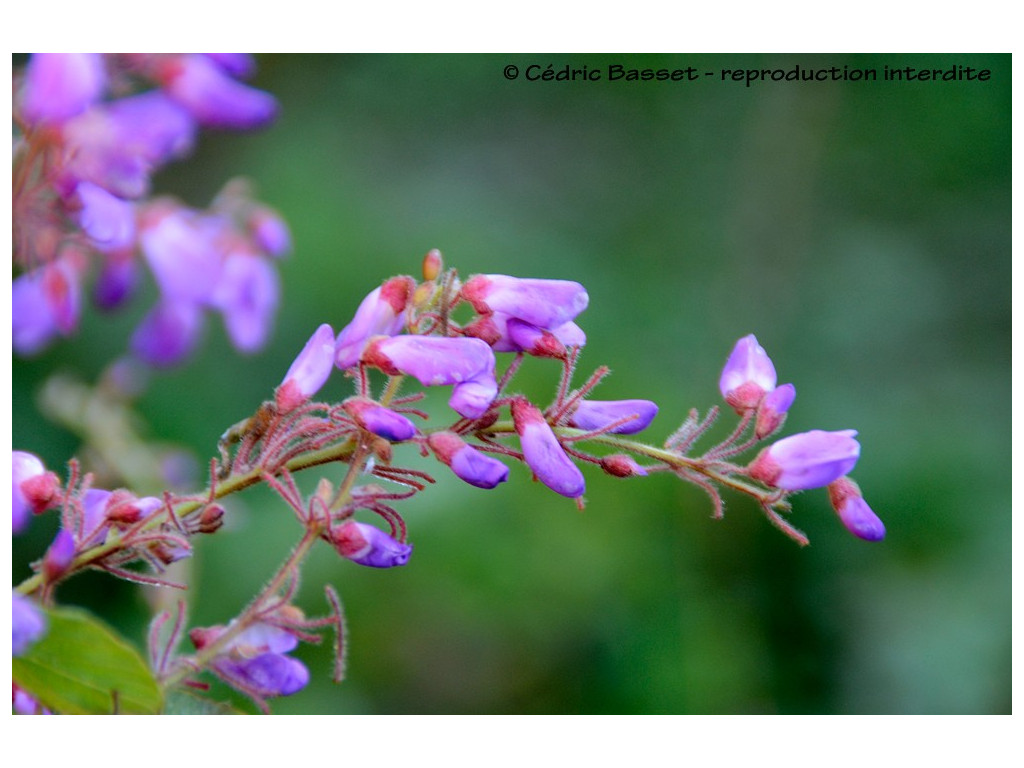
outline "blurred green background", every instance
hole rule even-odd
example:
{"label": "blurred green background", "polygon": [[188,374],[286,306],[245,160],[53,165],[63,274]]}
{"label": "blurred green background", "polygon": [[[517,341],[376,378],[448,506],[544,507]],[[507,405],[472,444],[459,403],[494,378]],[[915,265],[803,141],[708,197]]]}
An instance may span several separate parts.
{"label": "blurred green background", "polygon": [[[1002,713],[1011,711],[1010,324],[1010,55],[542,55],[263,55],[255,83],[278,96],[283,112],[274,127],[254,135],[204,134],[192,159],[164,170],[156,186],[200,207],[232,176],[247,175],[292,225],[296,253],[281,266],[284,297],[272,343],[255,358],[236,355],[214,321],[200,354],[181,369],[155,376],[138,405],[150,435],[186,446],[203,465],[223,428],[254,411],[319,322],[342,328],[364,295],[391,274],[417,274],[421,255],[434,246],[464,275],[485,272],[579,280],[590,293],[581,373],[606,363],[614,372],[598,390],[599,398],[650,397],[662,406],[648,438],[658,443],[694,408],[718,404],[717,377],[735,339],[753,331],[798,395],[785,431],[858,428],[864,452],[854,475],[889,531],[883,544],[861,543],[839,525],[822,490],[795,496],[792,520],[813,542],[803,550],[774,529],[750,502],[728,495],[726,518],[715,522],[706,496],[670,476],[620,481],[588,470],[588,505],[583,514],[514,465],[509,483],[489,493],[463,484],[438,466],[438,484],[402,507],[416,551],[407,568],[364,570],[319,547],[306,570],[300,602],[312,616],[327,611],[321,585],[333,582],[346,604],[350,633],[348,680],[332,685],[327,648],[302,648],[313,677],[308,690],[273,704],[278,713]],[[246,603],[301,535],[288,510],[259,488],[229,502],[230,525],[199,543],[193,566],[193,624],[224,623]],[[59,467],[77,450],[78,438],[39,416],[36,393],[49,372],[61,369],[91,381],[121,349],[152,296],[152,285],[137,304],[114,317],[88,311],[79,336],[14,367],[14,444]],[[611,63],[653,68],[937,67],[991,68],[988,82],[719,82],[537,82],[505,80],[504,65],[605,68]],[[60,599],[87,604],[141,644],[150,610],[141,590],[89,574],[67,585]],[[543,403],[553,394],[558,364],[530,360],[515,383]],[[15,580],[53,535],[53,519],[41,520],[15,543]],[[339,400],[350,392],[336,376],[324,393]],[[727,413],[715,435],[735,423]]]}

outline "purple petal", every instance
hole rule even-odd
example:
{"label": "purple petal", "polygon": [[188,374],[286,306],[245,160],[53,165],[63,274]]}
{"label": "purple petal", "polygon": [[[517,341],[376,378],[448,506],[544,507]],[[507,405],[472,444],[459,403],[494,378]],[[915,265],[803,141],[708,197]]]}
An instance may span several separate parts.
{"label": "purple petal", "polygon": [[131,340],[131,348],[136,357],[150,366],[159,368],[172,366],[179,363],[189,355],[195,346],[202,330],[203,316],[202,310],[195,304],[185,301],[173,301],[165,300],[157,304],[143,320],[134,333]]}
{"label": "purple petal", "polygon": [[32,600],[17,592],[12,592],[12,656],[21,656],[46,633],[46,622],[45,617],[41,610]]}
{"label": "purple petal", "polygon": [[451,469],[459,478],[476,487],[487,489],[492,489],[508,479],[509,469],[501,462],[479,451],[472,446],[466,445],[463,449],[457,452],[451,459]]}
{"label": "purple petal", "polygon": [[214,667],[223,675],[244,690],[251,691],[262,697],[284,696],[293,694],[305,687],[309,681],[309,672],[302,662],[285,655],[276,653],[265,653],[250,659],[238,660],[225,657],[218,658],[214,663]]}
{"label": "purple petal", "polygon": [[570,422],[574,427],[585,430],[599,430],[620,419],[630,416],[637,417],[608,431],[612,433],[633,434],[641,431],[649,425],[658,412],[658,405],[648,400],[635,399],[633,400],[605,401],[585,400],[580,403],[572,415]]}
{"label": "purple petal", "polygon": [[186,54],[180,58],[177,69],[169,79],[166,89],[170,96],[183,106],[204,126],[241,130],[260,127],[273,120],[277,112],[277,101],[269,94],[235,81],[210,59],[199,54]]}
{"label": "purple petal", "polygon": [[395,278],[370,292],[360,304],[352,321],[341,330],[336,341],[336,365],[343,370],[358,364],[366,344],[371,337],[378,335],[391,336],[400,332],[404,324],[404,312],[411,290],[411,281]]}
{"label": "purple petal", "polygon": [[740,339],[735,346],[724,367],[720,379],[720,390],[727,403],[739,409],[754,408],[765,393],[772,391],[776,387],[777,377],[774,365],[763,348],[759,345],[755,336],[751,334]]}
{"label": "purple petal", "polygon": [[135,239],[135,209],[132,203],[115,196],[99,186],[84,180],[76,186],[75,194],[81,206],[75,215],[79,225],[94,242],[105,249],[111,250],[125,248],[133,244]]}
{"label": "purple petal", "polygon": [[405,565],[411,556],[412,546],[398,541],[374,526],[353,521],[348,521],[332,531],[332,540],[341,555],[352,561],[365,566],[380,568],[385,568]]}
{"label": "purple petal", "polygon": [[82,112],[101,96],[106,83],[106,77],[101,55],[94,53],[37,53],[32,55],[26,68],[20,114],[31,124],[61,122]]}
{"label": "purple petal", "polygon": [[484,314],[495,312],[514,317],[543,329],[552,329],[572,320],[588,306],[589,298],[583,286],[574,281],[539,279],[524,279],[503,275],[478,275],[471,278],[462,288],[462,296],[473,305],[477,312]]}
{"label": "purple petal", "polygon": [[254,352],[263,346],[270,332],[279,297],[279,282],[276,270],[263,258],[246,253],[233,253],[225,260],[218,284],[209,300],[222,311],[227,332],[235,348],[242,352]]}
{"label": "purple petal", "polygon": [[[334,364],[335,340],[333,329],[327,324],[322,324],[313,334],[290,367],[280,386],[278,396],[278,405],[282,411],[288,411],[315,395],[328,379]],[[282,393],[287,389],[286,402],[282,402]]]}
{"label": "purple petal", "polygon": [[526,463],[541,482],[559,494],[572,498],[576,498],[582,495],[585,489],[585,481],[579,469],[564,451],[550,427],[536,407],[521,398],[512,402],[512,414]]}

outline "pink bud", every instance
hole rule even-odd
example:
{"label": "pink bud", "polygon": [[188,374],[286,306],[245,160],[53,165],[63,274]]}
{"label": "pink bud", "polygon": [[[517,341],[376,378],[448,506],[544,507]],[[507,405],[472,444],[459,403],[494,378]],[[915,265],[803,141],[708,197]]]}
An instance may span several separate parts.
{"label": "pink bud", "polygon": [[643,468],[630,456],[623,454],[615,454],[602,457],[600,461],[601,468],[608,474],[618,477],[647,476],[648,472]]}
{"label": "pink bud", "polygon": [[755,434],[758,439],[763,438],[779,429],[785,421],[787,411],[791,406],[795,398],[795,388],[793,384],[785,384],[773,390],[763,397],[757,411],[755,426]]}

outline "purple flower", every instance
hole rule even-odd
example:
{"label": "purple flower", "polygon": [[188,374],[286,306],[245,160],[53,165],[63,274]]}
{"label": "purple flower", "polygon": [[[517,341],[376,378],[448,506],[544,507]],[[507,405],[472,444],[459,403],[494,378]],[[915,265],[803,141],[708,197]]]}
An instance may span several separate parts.
{"label": "purple flower", "polygon": [[843,477],[828,485],[828,494],[832,505],[844,526],[855,536],[868,541],[879,541],[884,538],[886,531],[883,523],[863,499],[859,486],[851,478]]}
{"label": "purple flower", "polygon": [[582,495],[585,489],[585,481],[579,469],[567,455],[541,412],[530,402],[521,397],[513,400],[511,406],[515,429],[518,434],[526,463],[541,482],[559,494],[572,498],[576,498]]}
{"label": "purple flower", "polygon": [[457,338],[405,335],[373,340],[367,347],[362,358],[365,364],[378,368],[389,375],[413,375],[423,386],[456,385],[448,404],[465,418],[479,418],[489,407],[497,393],[497,384],[494,377],[495,360],[493,352],[486,342],[475,338]]}
{"label": "purple flower", "polygon": [[42,570],[48,581],[56,580],[67,571],[75,556],[76,548],[73,535],[68,531],[62,528],[56,535],[53,541],[43,557]]}
{"label": "purple flower", "polygon": [[27,526],[32,514],[40,512],[48,508],[56,496],[58,483],[56,476],[47,471],[41,460],[33,454],[21,451],[12,451],[12,532],[16,534],[20,532]]}
{"label": "purple flower", "polygon": [[428,436],[428,444],[439,460],[448,465],[457,477],[472,485],[484,489],[492,489],[508,479],[509,469],[503,463],[485,454],[464,442],[459,436],[451,432],[437,432]]}
{"label": "purple flower", "polygon": [[203,55],[215,62],[227,73],[236,78],[246,78],[252,75],[255,71],[255,61],[251,54],[244,53],[204,53]]}
{"label": "purple flower", "polygon": [[242,352],[254,352],[263,346],[269,334],[279,298],[279,283],[276,271],[265,259],[246,252],[232,252],[224,261],[219,281],[210,299],[211,303],[221,310],[229,338],[236,349]]}
{"label": "purple flower", "polygon": [[774,389],[765,395],[758,407],[755,425],[755,435],[759,440],[779,429],[785,420],[786,414],[795,399],[795,388],[793,384],[784,384]]}
{"label": "purple flower", "polygon": [[25,71],[20,115],[30,124],[62,122],[82,112],[101,96],[107,81],[101,55],[94,53],[37,53],[32,55]]}
{"label": "purple flower", "polygon": [[408,440],[415,436],[417,430],[414,424],[407,418],[398,413],[367,399],[355,397],[347,400],[343,403],[343,409],[363,428],[379,436],[391,441],[399,442]]}
{"label": "purple flower", "polygon": [[12,709],[14,714],[19,715],[50,715],[54,714],[48,708],[42,707],[38,701],[28,693],[13,683],[12,688]]}
{"label": "purple flower", "polygon": [[500,313],[521,320],[543,330],[556,328],[572,320],[588,306],[589,298],[583,286],[573,281],[540,279],[524,279],[503,275],[475,275],[462,287],[461,294],[480,314]]}
{"label": "purple flower", "polygon": [[45,634],[46,626],[45,616],[37,605],[32,600],[17,592],[12,592],[12,655],[21,656]]}
{"label": "purple flower", "polygon": [[248,226],[255,241],[266,254],[276,258],[282,257],[291,251],[292,243],[291,234],[286,222],[275,211],[260,205],[248,219]]}
{"label": "purple flower", "polygon": [[777,377],[774,365],[763,348],[759,345],[755,336],[751,334],[740,339],[735,346],[727,361],[720,378],[720,390],[725,401],[740,413],[750,409],[756,408],[762,397],[776,387]]}
{"label": "purple flower", "polygon": [[854,429],[832,432],[814,430],[782,439],[762,451],[747,468],[749,476],[770,486],[789,491],[795,491],[826,486],[851,471],[859,458],[860,445],[854,438],[857,433]]}
{"label": "purple flower", "polygon": [[182,361],[195,347],[203,327],[203,312],[197,304],[186,301],[163,300],[153,308],[134,332],[131,341],[131,349],[140,360],[153,367],[159,368],[172,366]]}
{"label": "purple flower", "polygon": [[570,419],[570,425],[585,430],[602,430],[610,424],[627,417],[636,417],[607,431],[619,434],[633,434],[641,431],[649,425],[658,412],[658,405],[648,400],[635,399],[631,400],[607,401],[584,400],[580,402]]}
{"label": "purple flower", "polygon": [[140,246],[163,296],[177,301],[199,302],[208,300],[221,279],[223,260],[214,240],[222,228],[216,220],[203,219],[194,212],[179,206],[157,208],[145,217],[140,231]]}
{"label": "purple flower", "polygon": [[82,510],[83,516],[81,530],[81,543],[83,548],[101,544],[105,541],[108,528],[106,513],[108,503],[113,495],[111,491],[96,488],[92,488],[85,493],[82,499]]}
{"label": "purple flower", "polygon": [[291,365],[276,393],[276,405],[281,412],[288,412],[313,397],[328,379],[334,363],[335,341],[333,329],[327,324],[322,324],[314,333]]}
{"label": "purple flower", "polygon": [[137,286],[139,278],[138,264],[130,252],[125,253],[108,254],[104,259],[101,269],[93,288],[93,297],[98,306],[104,309],[113,309],[120,305],[133,294]]}
{"label": "purple flower", "polygon": [[186,108],[201,125],[212,127],[243,130],[260,127],[273,120],[277,112],[277,101],[269,94],[238,82],[208,57],[198,54],[184,54],[169,62],[160,76],[167,93],[180,104]]}
{"label": "purple flower", "polygon": [[404,313],[412,291],[413,281],[406,277],[397,277],[389,280],[366,296],[359,306],[353,319],[339,334],[336,341],[336,365],[343,370],[357,365],[365,347],[370,338],[377,335],[391,336],[400,332],[404,324]]}
{"label": "purple flower", "polygon": [[405,565],[411,556],[412,546],[398,541],[374,526],[349,520],[331,531],[331,542],[342,556],[356,563],[370,567],[385,568]]}
{"label": "purple flower", "polygon": [[[291,695],[305,687],[310,679],[307,668],[298,660],[285,655],[297,646],[299,640],[286,629],[267,623],[257,622],[245,629],[229,642],[212,663],[213,670],[227,682],[245,692],[260,698]],[[224,632],[222,627],[192,630],[190,636],[197,649],[203,648]]]}
{"label": "purple flower", "polygon": [[114,250],[126,248],[132,245],[135,239],[135,210],[133,204],[116,196],[99,186],[87,181],[82,181],[76,187],[71,200],[79,206],[75,216],[79,225],[92,241],[105,250]]}
{"label": "purple flower", "polygon": [[19,354],[30,355],[43,350],[56,335],[68,335],[74,331],[77,325],[81,308],[80,270],[71,258],[61,258],[56,261],[15,278],[12,284],[12,346]]}

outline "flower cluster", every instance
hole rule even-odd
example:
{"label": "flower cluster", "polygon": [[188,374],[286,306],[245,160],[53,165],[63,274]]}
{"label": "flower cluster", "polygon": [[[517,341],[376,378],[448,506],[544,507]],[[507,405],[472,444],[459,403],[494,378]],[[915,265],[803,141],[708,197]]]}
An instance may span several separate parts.
{"label": "flower cluster", "polygon": [[199,127],[244,130],[262,127],[273,119],[278,108],[273,97],[238,80],[254,73],[254,60],[246,54],[34,54],[15,82],[15,136],[13,177],[14,258],[21,271],[12,285],[12,339],[15,352],[26,356],[45,349],[56,337],[71,335],[79,325],[85,281],[94,272],[93,301],[104,310],[120,306],[136,291],[144,263],[157,284],[160,298],[134,334],[130,347],[137,358],[152,367],[178,364],[196,346],[206,309],[221,312],[230,341],[243,353],[259,349],[266,339],[278,300],[278,279],[272,261],[290,251],[290,235],[282,219],[271,208],[254,201],[243,183],[229,184],[207,211],[198,211],[172,198],[149,198],[152,175],[164,165],[191,152]]}

